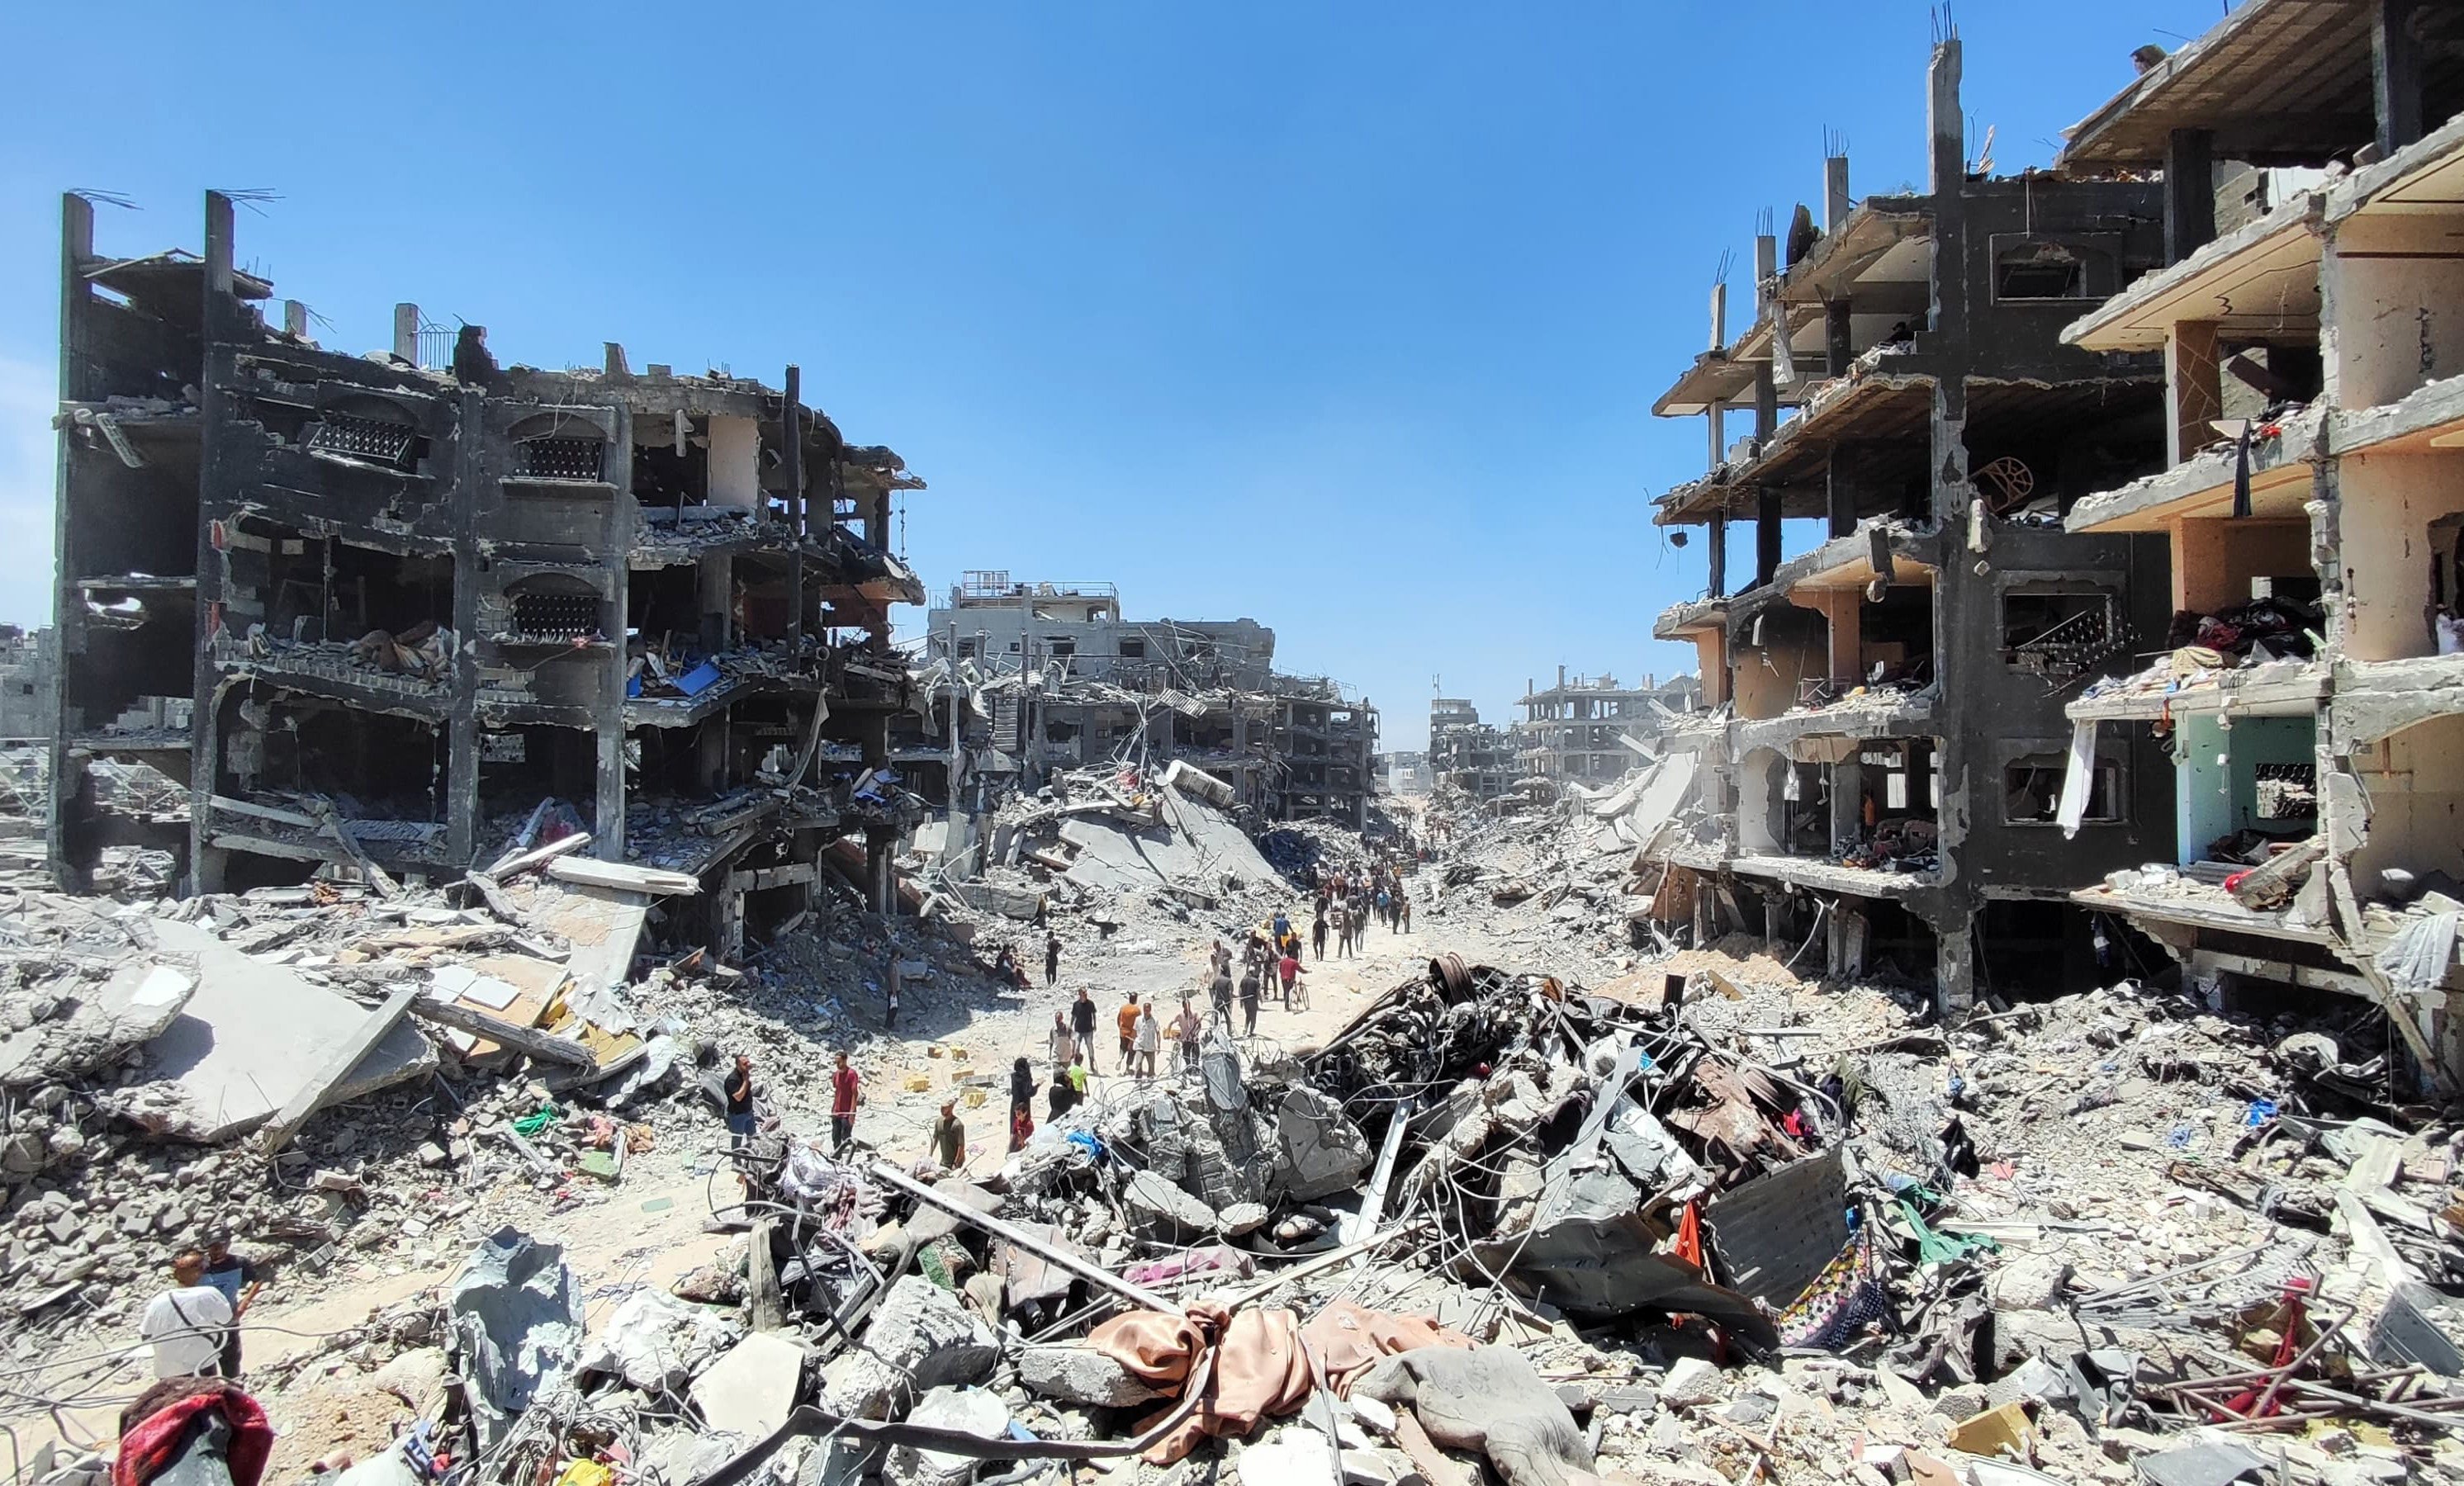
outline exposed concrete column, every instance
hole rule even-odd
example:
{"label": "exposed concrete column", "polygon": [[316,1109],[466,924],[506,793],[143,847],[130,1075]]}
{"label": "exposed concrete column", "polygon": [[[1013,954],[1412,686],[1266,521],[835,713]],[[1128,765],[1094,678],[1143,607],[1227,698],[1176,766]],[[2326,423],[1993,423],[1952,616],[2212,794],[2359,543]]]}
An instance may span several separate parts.
{"label": "exposed concrete column", "polygon": [[2223,416],[2216,324],[2203,321],[2178,321],[2170,327],[2166,345],[2167,393],[2170,404],[2167,426],[2167,452],[2168,467],[2177,466],[2217,437],[2210,423]]}
{"label": "exposed concrete column", "polygon": [[705,721],[695,733],[695,773],[697,780],[704,788],[715,793],[726,789],[732,712],[732,706]]}
{"label": "exposed concrete column", "polygon": [[1782,496],[1776,487],[1757,487],[1756,555],[1756,573],[1754,583],[1757,587],[1770,583],[1781,560],[1782,545]]}
{"label": "exposed concrete column", "polygon": [[[886,917],[893,916],[897,907],[892,856],[896,843],[896,833],[888,826],[868,824],[865,833],[867,857],[866,894],[869,907]],[[869,768],[887,767],[889,760],[889,714],[873,710],[861,718],[860,743],[864,764]]]}
{"label": "exposed concrete column", "polygon": [[1708,521],[1706,538],[1709,598],[1725,597],[1727,575],[1727,518],[1723,515],[1712,515]]}
{"label": "exposed concrete column", "polygon": [[1840,444],[1831,452],[1826,469],[1827,531],[1831,537],[1852,535],[1858,523],[1857,512],[1861,457],[1858,445]]}
{"label": "exposed concrete column", "polygon": [[701,643],[707,651],[731,649],[735,640],[733,607],[733,556],[726,553],[705,554],[699,558],[696,584],[701,629]]}
{"label": "exposed concrete column", "polygon": [[394,305],[392,327],[392,355],[414,365],[418,365],[419,356],[418,338],[420,312],[416,303],[404,302]]}
{"label": "exposed concrete column", "polygon": [[621,725],[621,706],[618,726],[595,728],[596,764],[592,854],[603,861],[623,862],[626,809],[625,732]]}
{"label": "exposed concrete column", "polygon": [[1857,840],[1862,828],[1862,767],[1859,752],[1853,750],[1848,757],[1831,769],[1831,835],[1833,851],[1840,852]]}
{"label": "exposed concrete column", "polygon": [[1766,362],[1756,365],[1754,384],[1754,437],[1756,453],[1760,452],[1775,433],[1779,422],[1776,385],[1771,365]]}
{"label": "exposed concrete column", "polygon": [[2216,236],[2212,133],[2202,129],[2174,129],[2168,133],[2164,179],[2166,263],[2178,264]]}
{"label": "exposed concrete column", "polygon": [[1844,297],[1825,302],[1826,375],[1833,378],[1845,377],[1854,359],[1852,301]]}
{"label": "exposed concrete column", "polygon": [[1968,1011],[1974,1005],[1974,949],[1971,922],[1963,916],[1955,928],[1937,925],[1937,943],[1938,1007],[1946,1015]]}
{"label": "exposed concrete column", "polygon": [[802,655],[804,633],[804,555],[803,542],[805,531],[800,367],[791,363],[783,371],[781,439],[781,471],[786,490],[787,523],[790,538],[795,544],[790,564],[789,594],[790,612],[787,635],[794,654]]}
{"label": "exposed concrete column", "polygon": [[1824,179],[1825,186],[1823,229],[1826,235],[1837,232],[1844,225],[1852,210],[1849,184],[1849,161],[1845,154],[1826,155],[1824,163]]}
{"label": "exposed concrete column", "polygon": [[474,864],[479,846],[480,730],[476,712],[479,673],[477,638],[482,553],[478,534],[479,492],[486,473],[481,455],[486,395],[477,388],[464,388],[459,397],[453,484],[451,492],[453,535],[451,623],[462,641],[453,654],[447,732],[448,754],[446,815],[449,862]]}
{"label": "exposed concrete column", "polygon": [[2383,158],[2421,139],[2423,132],[2423,95],[2420,43],[2409,29],[2409,19],[2416,7],[2414,0],[2376,0],[2371,10],[2372,76],[2377,148]]}

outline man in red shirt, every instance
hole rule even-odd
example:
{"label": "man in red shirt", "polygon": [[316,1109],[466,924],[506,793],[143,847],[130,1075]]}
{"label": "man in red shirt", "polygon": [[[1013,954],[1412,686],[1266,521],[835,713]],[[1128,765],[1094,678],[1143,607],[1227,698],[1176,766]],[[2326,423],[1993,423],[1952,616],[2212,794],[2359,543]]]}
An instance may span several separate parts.
{"label": "man in red shirt", "polygon": [[853,1138],[856,1108],[859,1103],[859,1079],[849,1065],[847,1053],[841,1050],[835,1057],[835,1067],[832,1077],[832,1104],[831,1114],[834,1155],[843,1153]]}
{"label": "man in red shirt", "polygon": [[1282,989],[1285,1009],[1290,1009],[1292,989],[1300,970],[1300,964],[1292,948],[1287,948],[1278,965],[1278,973]]}

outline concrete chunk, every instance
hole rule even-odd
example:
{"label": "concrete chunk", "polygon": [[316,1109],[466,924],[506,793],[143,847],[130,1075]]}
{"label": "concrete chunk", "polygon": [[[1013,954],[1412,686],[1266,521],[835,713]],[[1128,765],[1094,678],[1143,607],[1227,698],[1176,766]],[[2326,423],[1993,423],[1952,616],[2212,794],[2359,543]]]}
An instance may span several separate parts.
{"label": "concrete chunk", "polygon": [[834,1357],[825,1371],[825,1389],[834,1410],[852,1417],[884,1419],[915,1389],[980,1382],[989,1376],[998,1355],[998,1342],[985,1323],[953,1296],[920,1276],[909,1275],[895,1282],[875,1312],[865,1336],[865,1346]]}
{"label": "concrete chunk", "polygon": [[754,1333],[743,1338],[693,1381],[689,1395],[713,1430],[739,1434],[751,1439],[764,1438],[784,1424],[794,1406],[805,1355],[803,1347],[777,1333]]}
{"label": "concrete chunk", "polygon": [[1038,1395],[1089,1406],[1119,1408],[1145,1403],[1164,1396],[1110,1355],[1092,1347],[1070,1344],[1045,1344],[1024,1346],[1017,1364],[1020,1386]]}

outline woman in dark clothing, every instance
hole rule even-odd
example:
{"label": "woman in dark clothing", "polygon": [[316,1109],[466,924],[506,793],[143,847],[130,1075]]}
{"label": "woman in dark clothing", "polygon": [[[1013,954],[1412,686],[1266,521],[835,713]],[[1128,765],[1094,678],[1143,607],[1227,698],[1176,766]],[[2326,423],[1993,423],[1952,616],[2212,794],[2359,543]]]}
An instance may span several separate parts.
{"label": "woman in dark clothing", "polygon": [[1010,1077],[1010,1149],[1013,1153],[1023,1148],[1033,1129],[1031,1111],[1035,1083],[1027,1057],[1016,1058]]}
{"label": "woman in dark clothing", "polygon": [[1076,1102],[1076,1091],[1066,1067],[1057,1064],[1047,1090],[1047,1122],[1057,1120],[1068,1111]]}

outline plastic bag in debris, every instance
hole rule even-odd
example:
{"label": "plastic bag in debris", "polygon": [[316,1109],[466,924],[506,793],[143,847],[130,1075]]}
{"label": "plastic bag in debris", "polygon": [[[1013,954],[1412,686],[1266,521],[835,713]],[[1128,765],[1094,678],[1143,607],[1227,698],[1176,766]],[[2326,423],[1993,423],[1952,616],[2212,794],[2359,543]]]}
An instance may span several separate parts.
{"label": "plastic bag in debris", "polygon": [[471,1380],[474,1414],[484,1448],[491,1447],[538,1394],[567,1376],[578,1358],[584,1331],[581,1291],[557,1241],[537,1238],[508,1225],[481,1244],[450,1287],[446,1307],[464,1375]]}
{"label": "plastic bag in debris", "polygon": [[857,1169],[831,1161],[815,1144],[799,1142],[790,1146],[786,1167],[780,1179],[780,1188],[789,1197],[808,1203],[825,1203],[865,1184]]}

